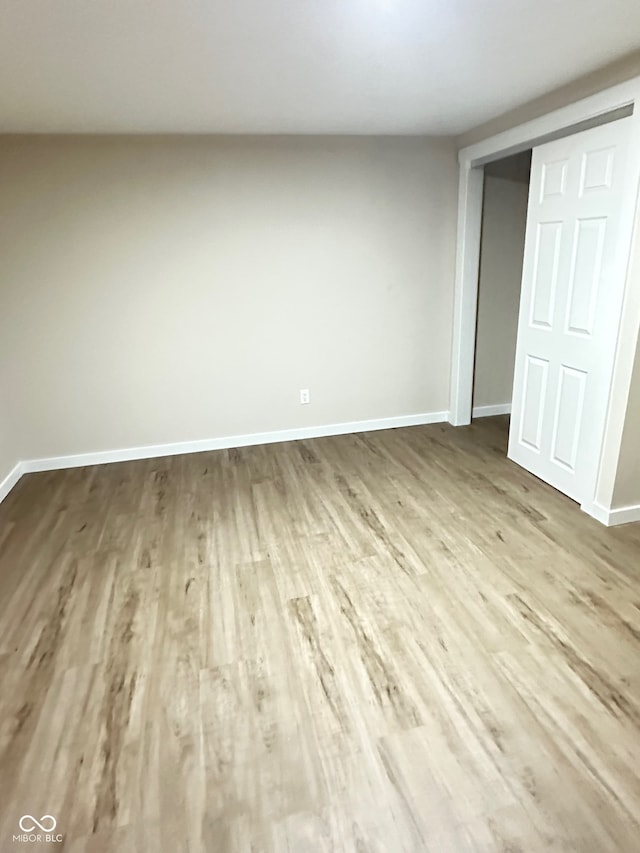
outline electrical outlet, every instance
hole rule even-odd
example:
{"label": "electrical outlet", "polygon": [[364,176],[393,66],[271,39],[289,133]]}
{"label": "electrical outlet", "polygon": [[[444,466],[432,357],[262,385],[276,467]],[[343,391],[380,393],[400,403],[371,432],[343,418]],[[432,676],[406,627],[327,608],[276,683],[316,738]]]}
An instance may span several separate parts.
{"label": "electrical outlet", "polygon": [[310,394],[309,389],[300,389],[300,403],[304,405],[310,403]]}

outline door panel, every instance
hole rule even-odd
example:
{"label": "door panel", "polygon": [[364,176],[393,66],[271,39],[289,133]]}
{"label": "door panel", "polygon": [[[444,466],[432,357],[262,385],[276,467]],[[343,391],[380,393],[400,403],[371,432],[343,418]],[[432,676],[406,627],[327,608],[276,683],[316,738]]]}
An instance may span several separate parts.
{"label": "door panel", "polygon": [[533,287],[531,299],[531,316],[530,321],[533,326],[552,328],[557,286],[558,267],[562,233],[562,222],[546,222],[538,225],[536,237],[535,264],[533,275]]}
{"label": "door panel", "polygon": [[598,288],[602,275],[602,262],[607,223],[607,218],[601,217],[589,219],[579,219],[576,223],[576,232],[574,236],[574,248],[571,266],[566,331],[578,334],[592,335],[593,325]]}
{"label": "door panel", "polygon": [[572,498],[583,501],[598,464],[608,402],[624,285],[624,276],[616,272],[619,253],[629,251],[619,238],[619,219],[625,195],[625,170],[630,122],[624,119],[540,146],[533,151],[515,370],[509,457]]}
{"label": "door panel", "polygon": [[549,160],[541,164],[541,171],[540,190],[539,195],[541,203],[553,197],[561,197],[565,194],[568,160],[566,159],[556,161]]}
{"label": "door panel", "polygon": [[580,197],[589,192],[611,188],[611,184],[616,150],[615,146],[604,149],[591,151],[583,153],[580,186]]}
{"label": "door panel", "polygon": [[524,386],[520,437],[520,441],[538,453],[541,449],[542,429],[548,371],[549,366],[547,361],[528,355],[526,364]]}
{"label": "door panel", "polygon": [[581,422],[587,376],[586,372],[561,365],[552,442],[552,460],[571,471],[575,471],[576,461],[578,452],[579,428]]}

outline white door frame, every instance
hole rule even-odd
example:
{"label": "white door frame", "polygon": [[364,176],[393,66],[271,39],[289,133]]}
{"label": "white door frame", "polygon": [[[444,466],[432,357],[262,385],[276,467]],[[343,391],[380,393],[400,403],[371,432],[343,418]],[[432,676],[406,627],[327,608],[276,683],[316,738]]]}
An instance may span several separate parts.
{"label": "white door frame", "polygon": [[633,191],[633,203],[627,203],[621,217],[621,226],[628,237],[630,253],[620,274],[626,279],[621,320],[616,348],[615,364],[606,425],[597,474],[594,479],[592,491],[593,497],[583,503],[582,509],[602,521],[608,523],[640,323],[640,283],[631,281],[628,273],[633,249],[635,224],[640,221],[638,190],[640,186],[640,76],[459,150],[459,187],[449,420],[454,425],[465,425],[471,422],[483,192],[484,164],[535,146],[565,134],[567,129],[625,107],[635,106],[633,116],[625,120],[632,122],[630,152],[627,168]]}

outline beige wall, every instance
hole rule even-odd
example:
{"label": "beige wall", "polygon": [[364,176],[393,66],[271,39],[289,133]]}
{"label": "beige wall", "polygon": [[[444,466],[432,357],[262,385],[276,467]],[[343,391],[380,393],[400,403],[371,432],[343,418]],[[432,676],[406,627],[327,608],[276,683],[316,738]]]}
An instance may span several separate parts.
{"label": "beige wall", "polygon": [[[413,138],[87,138],[6,137],[0,140],[0,335],[4,340],[21,459],[43,457],[447,410],[454,265],[457,170],[454,143]],[[300,388],[311,389],[311,406],[299,405]]]}
{"label": "beige wall", "polygon": [[3,482],[12,471],[19,460],[17,450],[17,443],[11,433],[9,419],[9,413],[4,409],[1,414],[2,418],[0,422],[0,500],[2,497],[2,486]]}
{"label": "beige wall", "polygon": [[477,329],[473,403],[474,407],[511,403],[515,355],[528,195],[528,184],[486,174],[485,179],[479,284]]}
{"label": "beige wall", "polygon": [[[6,341],[2,334],[3,318],[3,311],[0,303],[0,499],[2,499],[3,491],[2,483],[12,471],[19,460],[18,447],[15,432],[15,407],[8,393],[9,384],[7,375],[8,363],[8,356],[6,348]],[[0,276],[0,291],[2,288],[2,280]]]}
{"label": "beige wall", "polygon": [[612,504],[614,508],[640,505],[640,340],[636,354],[627,409],[622,443],[618,465]]}

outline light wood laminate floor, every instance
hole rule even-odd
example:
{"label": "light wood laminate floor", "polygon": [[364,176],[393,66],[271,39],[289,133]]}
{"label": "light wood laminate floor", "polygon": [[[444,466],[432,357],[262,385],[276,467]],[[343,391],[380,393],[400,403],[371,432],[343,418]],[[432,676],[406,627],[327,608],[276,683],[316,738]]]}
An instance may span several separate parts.
{"label": "light wood laminate floor", "polygon": [[[640,851],[640,524],[606,530],[564,497],[505,459],[507,419],[497,417],[463,428],[437,425],[29,475],[0,507],[0,850],[33,849],[127,853],[402,853],[484,851],[630,851]],[[20,816],[54,816],[63,841],[55,845],[13,843]]]}

